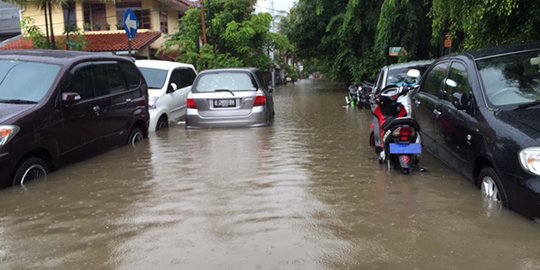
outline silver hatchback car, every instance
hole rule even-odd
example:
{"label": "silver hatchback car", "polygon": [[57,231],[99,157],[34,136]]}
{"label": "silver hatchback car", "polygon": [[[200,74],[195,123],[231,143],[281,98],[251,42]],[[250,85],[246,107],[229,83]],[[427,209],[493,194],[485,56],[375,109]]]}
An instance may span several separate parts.
{"label": "silver hatchback car", "polygon": [[271,124],[274,116],[272,88],[268,87],[263,78],[262,74],[258,69],[250,68],[232,68],[230,69],[221,69],[207,70],[199,73],[194,82],[190,93],[187,99],[186,128],[221,127],[238,127],[245,126],[249,127],[264,126]]}

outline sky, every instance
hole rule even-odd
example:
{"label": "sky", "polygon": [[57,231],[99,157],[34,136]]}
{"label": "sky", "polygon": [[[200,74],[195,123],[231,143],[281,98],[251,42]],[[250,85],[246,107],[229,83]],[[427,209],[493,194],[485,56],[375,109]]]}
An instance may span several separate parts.
{"label": "sky", "polygon": [[[293,5],[294,2],[298,2],[295,0],[273,0],[274,4],[274,9],[288,12]],[[271,8],[270,10],[272,0],[258,0],[257,4],[256,5],[256,10],[260,12],[267,12],[271,13]],[[275,15],[279,14],[277,11]]]}

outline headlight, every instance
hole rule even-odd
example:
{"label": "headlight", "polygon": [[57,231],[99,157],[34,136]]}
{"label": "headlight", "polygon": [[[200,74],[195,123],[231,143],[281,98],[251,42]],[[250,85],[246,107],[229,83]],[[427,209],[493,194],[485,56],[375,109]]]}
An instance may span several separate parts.
{"label": "headlight", "polygon": [[519,156],[521,166],[527,171],[533,174],[538,175],[540,176],[540,147],[529,147],[531,148],[526,148],[520,151]]}
{"label": "headlight", "polygon": [[153,96],[155,97],[150,97],[149,100],[149,107],[152,109],[156,109],[156,106],[158,105],[156,105],[159,98],[160,97]]}
{"label": "headlight", "polygon": [[0,125],[0,146],[2,146],[8,143],[18,132],[20,128],[18,126],[8,125]]}

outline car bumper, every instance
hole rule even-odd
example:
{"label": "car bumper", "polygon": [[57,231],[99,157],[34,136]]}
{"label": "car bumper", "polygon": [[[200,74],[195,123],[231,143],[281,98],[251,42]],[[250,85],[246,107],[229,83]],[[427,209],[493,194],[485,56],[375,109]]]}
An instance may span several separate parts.
{"label": "car bumper", "polygon": [[162,112],[159,111],[154,109],[149,109],[149,124],[148,128],[150,132],[155,132],[156,130],[157,123],[160,115],[162,115]]}
{"label": "car bumper", "polygon": [[523,215],[532,219],[536,218],[540,218],[540,177],[527,174],[528,175],[520,177],[513,175],[503,173],[503,178],[508,183],[513,183],[505,187],[506,194],[508,198],[511,209]]}
{"label": "car bumper", "polygon": [[11,174],[14,165],[11,157],[9,153],[7,152],[1,152],[0,150],[0,188],[6,187],[11,185]]}
{"label": "car bumper", "polygon": [[267,126],[269,123],[269,114],[262,105],[261,107],[255,107],[249,115],[243,116],[212,117],[206,117],[199,115],[198,110],[196,109],[188,109],[186,115],[186,128],[198,128],[221,127],[227,128],[230,127],[250,127]]}

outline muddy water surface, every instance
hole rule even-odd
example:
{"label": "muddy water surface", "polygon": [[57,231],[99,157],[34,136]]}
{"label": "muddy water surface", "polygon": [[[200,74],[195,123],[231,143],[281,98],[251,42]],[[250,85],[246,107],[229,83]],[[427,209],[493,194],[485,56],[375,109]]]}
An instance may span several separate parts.
{"label": "muddy water surface", "polygon": [[513,213],[484,203],[477,188],[427,154],[422,159],[429,172],[405,176],[379,165],[374,154],[367,144],[371,116],[367,110],[343,108],[345,91],[343,85],[305,80],[293,85],[276,88],[275,98],[276,120],[272,127],[248,129],[186,130],[180,125],[155,134],[136,148],[124,147],[64,168],[52,174],[44,181],[29,184],[25,189],[17,187],[0,191],[0,269],[540,269],[540,226]]}

